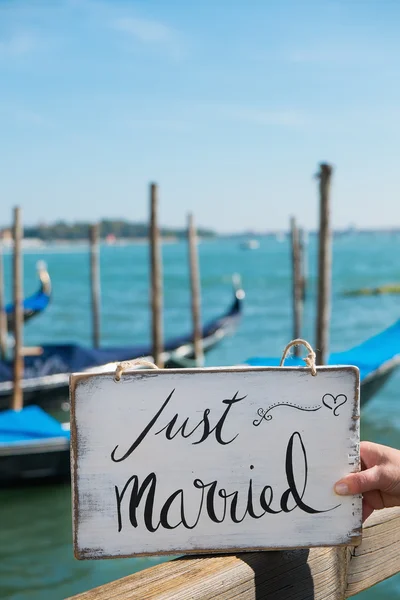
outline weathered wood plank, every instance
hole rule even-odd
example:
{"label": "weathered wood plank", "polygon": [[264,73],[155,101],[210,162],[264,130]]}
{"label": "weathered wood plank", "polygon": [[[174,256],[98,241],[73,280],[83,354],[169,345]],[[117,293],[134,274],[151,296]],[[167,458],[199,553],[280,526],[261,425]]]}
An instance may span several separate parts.
{"label": "weathered wood plank", "polygon": [[157,566],[75,597],[84,600],[127,599],[166,600],[172,598],[176,600],[229,600],[233,599],[252,600],[267,598],[272,600],[299,600],[313,598],[332,600],[341,597],[336,594],[337,551],[329,549],[240,554],[226,557],[184,558]]}
{"label": "weathered wood plank", "polygon": [[30,347],[22,347],[21,352],[22,356],[39,356],[43,354],[43,348],[39,346],[34,346]]}
{"label": "weathered wood plank", "polygon": [[142,555],[250,552],[267,549],[358,545],[361,525],[361,496],[337,497],[331,484],[350,472],[358,471],[359,373],[354,367],[322,367],[314,378],[305,368],[226,369],[126,371],[118,384],[113,374],[73,375],[71,381],[73,467],[75,556],[81,559]]}
{"label": "weathered wood plank", "polygon": [[375,512],[367,522],[367,526],[364,530],[362,544],[355,549],[352,556],[348,578],[347,596],[352,596],[392,576],[400,570],[400,508],[394,508]]}
{"label": "weathered wood plank", "polygon": [[[289,600],[337,600],[351,596],[395,574],[400,571],[400,508],[381,510],[370,517],[364,526],[362,542],[351,557],[347,549],[318,548],[303,550],[265,552],[196,558],[185,557],[156,566],[73,597],[77,600],[166,600],[172,598],[176,600]],[[348,561],[347,590],[344,591]]]}

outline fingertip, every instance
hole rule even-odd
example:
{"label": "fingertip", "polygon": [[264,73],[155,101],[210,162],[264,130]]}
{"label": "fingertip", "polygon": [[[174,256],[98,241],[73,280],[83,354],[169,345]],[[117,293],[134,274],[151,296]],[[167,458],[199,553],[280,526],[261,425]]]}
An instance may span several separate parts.
{"label": "fingertip", "polygon": [[350,494],[349,486],[346,483],[342,482],[337,482],[334,487],[334,490],[336,494],[344,496]]}

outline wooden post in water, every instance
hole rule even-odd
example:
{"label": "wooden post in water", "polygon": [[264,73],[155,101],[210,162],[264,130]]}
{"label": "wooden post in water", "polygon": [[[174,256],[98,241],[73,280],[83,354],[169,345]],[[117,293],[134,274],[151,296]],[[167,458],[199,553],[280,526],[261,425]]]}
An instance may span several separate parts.
{"label": "wooden post in water", "polygon": [[5,310],[4,280],[4,273],[3,256],[2,245],[0,245],[0,359],[5,361],[7,349],[7,318]]}
{"label": "wooden post in water", "polygon": [[13,227],[14,237],[13,264],[13,292],[14,314],[14,336],[15,340],[14,353],[14,382],[11,408],[16,411],[22,410],[23,406],[23,393],[21,383],[23,376],[24,362],[23,355],[23,269],[21,251],[22,253],[22,230],[21,211],[20,207],[15,207],[14,212],[14,222]]}
{"label": "wooden post in water", "polygon": [[162,318],[163,304],[162,265],[160,234],[158,222],[158,187],[155,183],[151,183],[150,188],[150,256],[151,278],[151,296],[152,318],[152,335],[153,359],[156,365],[160,368],[164,367],[163,360],[163,322]]}
{"label": "wooden post in water", "polygon": [[306,234],[303,228],[299,228],[299,236],[300,258],[300,267],[302,288],[301,291],[303,306],[306,300],[307,290],[307,286],[308,268],[307,270],[308,256],[307,247]]}
{"label": "wooden post in water", "polygon": [[197,235],[194,223],[193,215],[189,213],[188,220],[188,233],[189,255],[189,263],[191,287],[192,313],[194,354],[197,366],[203,366],[204,362],[204,355],[202,341],[201,312],[201,292],[199,268],[198,254]]}
{"label": "wooden post in water", "polygon": [[99,224],[94,224],[90,226],[90,239],[91,289],[92,317],[92,324],[93,348],[99,348],[100,344],[100,297],[101,293],[100,284],[99,253]]}
{"label": "wooden post in water", "polygon": [[319,232],[318,273],[318,291],[317,312],[316,335],[316,364],[322,365],[327,363],[329,347],[329,326],[331,305],[331,281],[332,251],[330,221],[330,193],[332,170],[332,166],[323,162],[320,166],[320,171],[317,176],[320,181],[319,185],[320,199]]}
{"label": "wooden post in water", "polygon": [[[291,231],[292,261],[292,280],[293,312],[293,339],[297,339],[301,337],[303,309],[303,289],[301,267],[301,257],[300,232],[294,217],[290,219]],[[296,346],[294,350],[294,356],[300,356],[301,350],[300,346]]]}

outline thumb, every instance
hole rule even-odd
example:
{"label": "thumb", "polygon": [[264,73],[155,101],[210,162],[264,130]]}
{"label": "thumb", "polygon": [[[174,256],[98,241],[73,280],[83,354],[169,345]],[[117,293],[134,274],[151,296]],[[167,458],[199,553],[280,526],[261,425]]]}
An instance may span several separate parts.
{"label": "thumb", "polygon": [[383,485],[383,476],[382,469],[376,465],[368,469],[357,473],[353,473],[348,475],[337,482],[334,487],[335,492],[339,495],[352,495],[361,494],[373,490],[382,489]]}

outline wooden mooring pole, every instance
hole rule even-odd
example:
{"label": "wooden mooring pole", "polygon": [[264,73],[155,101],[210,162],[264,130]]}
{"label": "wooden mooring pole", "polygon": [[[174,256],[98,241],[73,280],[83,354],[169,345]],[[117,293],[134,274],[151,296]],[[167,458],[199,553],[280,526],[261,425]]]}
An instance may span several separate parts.
{"label": "wooden mooring pole", "polygon": [[90,255],[91,277],[91,293],[92,315],[92,339],[94,348],[99,348],[100,344],[100,299],[101,295],[100,278],[99,255],[99,224],[94,224],[90,226]]}
{"label": "wooden mooring pole", "polygon": [[307,235],[303,228],[299,228],[299,233],[300,259],[300,264],[302,287],[302,293],[303,306],[305,302],[307,294],[308,262],[307,241]]}
{"label": "wooden mooring pole", "polygon": [[23,354],[23,272],[22,257],[22,231],[21,207],[14,207],[14,220],[13,229],[14,235],[13,264],[13,292],[14,314],[14,337],[15,341],[14,350],[14,373],[13,382],[12,409],[19,412],[23,407],[23,392],[21,384],[23,376],[24,365]]}
{"label": "wooden mooring pole", "polygon": [[[300,231],[296,223],[296,219],[293,216],[290,221],[291,230],[292,268],[292,279],[293,315],[293,335],[292,339],[297,339],[301,337],[303,310],[303,287],[301,261]],[[294,349],[294,356],[300,356],[301,352],[301,348],[297,345]]]}
{"label": "wooden mooring pole", "polygon": [[204,362],[204,356],[202,340],[201,311],[201,291],[199,267],[198,253],[197,234],[194,223],[193,215],[189,213],[188,220],[188,234],[189,256],[189,264],[191,287],[192,319],[193,325],[193,335],[194,353],[197,366],[203,366]]}
{"label": "wooden mooring pole", "polygon": [[5,360],[7,351],[7,316],[5,310],[4,278],[4,274],[3,253],[2,245],[0,242],[0,356],[1,360]]}
{"label": "wooden mooring pole", "polygon": [[155,183],[151,183],[150,188],[150,256],[151,278],[151,296],[152,318],[152,335],[153,359],[156,365],[160,368],[164,367],[163,360],[163,296],[162,273],[162,258],[161,251],[160,234],[158,222],[158,188]]}
{"label": "wooden mooring pole", "polygon": [[322,365],[327,363],[329,347],[329,326],[331,307],[331,284],[332,250],[330,219],[330,197],[331,179],[333,168],[328,164],[322,163],[318,174],[320,199],[319,230],[318,273],[318,289],[317,312],[316,335],[316,364]]}

